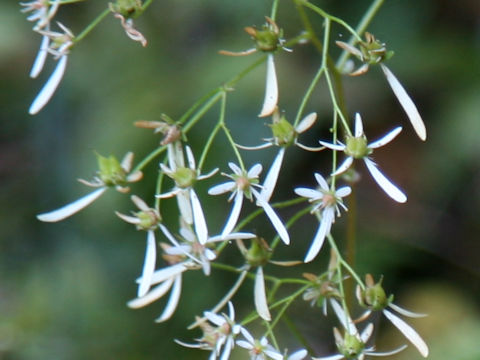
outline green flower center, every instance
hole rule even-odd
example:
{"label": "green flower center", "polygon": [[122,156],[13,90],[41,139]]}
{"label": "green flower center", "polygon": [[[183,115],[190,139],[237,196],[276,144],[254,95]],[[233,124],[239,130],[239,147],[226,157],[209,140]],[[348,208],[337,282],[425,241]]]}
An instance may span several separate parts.
{"label": "green flower center", "polygon": [[344,150],[347,155],[357,159],[363,158],[371,154],[372,150],[368,148],[367,144],[367,140],[365,136],[357,137],[350,136],[346,140],[346,149]]}

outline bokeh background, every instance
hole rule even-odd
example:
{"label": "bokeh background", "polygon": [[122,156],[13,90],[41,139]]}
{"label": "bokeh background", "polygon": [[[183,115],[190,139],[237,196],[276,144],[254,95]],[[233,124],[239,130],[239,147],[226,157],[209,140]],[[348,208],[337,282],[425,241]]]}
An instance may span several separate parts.
{"label": "bokeh background", "polygon": [[[242,27],[262,24],[271,4],[267,1],[206,0],[202,1],[156,1],[136,23],[150,43],[144,48],[126,37],[117,20],[110,16],[72,51],[65,76],[53,100],[36,116],[27,115],[29,105],[54,67],[50,61],[38,80],[27,77],[40,42],[16,1],[0,1],[0,342],[0,359],[16,360],[73,359],[207,359],[207,353],[192,352],[172,342],[173,337],[188,341],[201,334],[184,330],[197,314],[215,304],[234,281],[234,276],[216,270],[209,279],[198,272],[185,278],[183,298],[175,315],[169,323],[157,325],[152,320],[163,310],[164,300],[140,310],[129,310],[125,303],[136,294],[134,279],[141,271],[145,237],[113,215],[114,208],[124,212],[133,209],[128,197],[111,191],[82,213],[58,224],[39,223],[34,216],[77,198],[89,191],[75,179],[93,177],[96,167],[94,152],[121,157],[131,149],[140,159],[158,145],[159,137],[133,126],[134,120],[158,120],[162,112],[176,119],[201,95],[225,81],[255,60],[256,54],[248,58],[228,58],[216,54],[219,49],[241,50],[252,46]],[[361,112],[371,140],[402,123],[404,130],[397,140],[374,155],[381,168],[410,195],[406,205],[394,204],[376,186],[363,169],[356,193],[358,238],[356,267],[361,274],[385,275],[384,287],[395,294],[397,304],[431,316],[411,322],[431,346],[431,360],[480,360],[480,163],[480,2],[476,0],[387,0],[368,29],[397,53],[388,64],[415,100],[428,127],[428,142],[418,141],[378,67],[360,78],[344,79],[348,112]],[[239,83],[228,99],[227,122],[241,144],[254,145],[269,131],[257,117],[263,97],[264,71],[262,66]],[[320,56],[307,44],[277,55],[282,110],[292,119],[302,95],[319,64]],[[328,154],[308,154],[295,150],[288,153],[276,200],[293,197],[291,184],[313,186],[313,171],[327,172]],[[300,301],[288,313],[319,357],[333,352],[330,322]],[[87,1],[62,7],[56,18],[77,33],[106,7],[107,1]],[[319,113],[319,125],[302,139],[312,146],[319,138],[327,139],[331,105],[321,85],[306,109]],[[314,2],[355,26],[370,2],[363,0],[338,1],[326,0]],[[295,233],[296,249],[280,250],[278,258],[301,258],[308,247],[316,223],[309,217]],[[290,1],[280,0],[278,22],[290,39],[302,28]],[[215,107],[188,137],[197,150],[211,131],[219,110]],[[405,342],[394,328],[384,321],[377,325],[379,351]],[[217,200],[205,199],[206,212],[211,214],[211,231],[219,231],[225,211]],[[133,187],[134,192],[151,200],[156,167],[154,163],[146,169],[146,180]],[[251,283],[235,299],[239,316],[245,315],[252,304]],[[224,168],[231,154],[219,144],[206,165]],[[275,153],[274,149],[245,156],[251,161],[258,156],[267,168]],[[316,261],[297,272],[321,272],[327,260],[320,256]],[[411,347],[394,359],[421,359]],[[341,244],[345,214],[334,229]],[[345,31],[335,26],[331,39],[345,39]],[[313,25],[321,30],[321,20],[309,12]],[[285,337],[285,345],[294,348],[300,345]],[[238,253],[231,253],[230,260],[239,265]],[[246,359],[245,353],[239,353],[235,359]],[[204,188],[216,182],[209,179]]]}

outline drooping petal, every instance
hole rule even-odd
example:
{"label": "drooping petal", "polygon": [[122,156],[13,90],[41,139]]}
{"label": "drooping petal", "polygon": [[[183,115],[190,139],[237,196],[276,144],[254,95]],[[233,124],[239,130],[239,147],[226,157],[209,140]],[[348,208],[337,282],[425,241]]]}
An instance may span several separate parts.
{"label": "drooping petal", "polygon": [[397,127],[391,131],[381,138],[369,144],[368,143],[368,148],[375,149],[383,146],[387,144],[393,140],[402,130],[402,127]]}
{"label": "drooping petal", "polygon": [[380,64],[388,82],[392,89],[394,93],[407,115],[415,131],[420,139],[424,141],[426,140],[426,130],[425,125],[414,103],[404,88],[398,80],[394,75],[384,64]]}
{"label": "drooping petal", "polygon": [[224,228],[222,232],[221,236],[224,237],[231,233],[232,229],[233,230],[237,223],[239,217],[243,202],[243,192],[241,191],[237,191],[235,197],[233,201],[233,205],[232,210]]}
{"label": "drooping petal", "polygon": [[328,191],[329,189],[328,183],[327,182],[320,173],[315,173],[314,175],[317,182],[323,190]]}
{"label": "drooping petal", "polygon": [[256,273],[254,289],[254,301],[257,312],[261,318],[267,321],[271,321],[271,316],[269,310],[266,296],[264,279],[263,270],[261,266],[259,266]]}
{"label": "drooping petal", "polygon": [[140,308],[149,304],[155,301],[165,295],[171,288],[175,278],[170,278],[153,289],[143,296],[132,300],[127,303],[127,306],[134,309]]}
{"label": "drooping petal", "polygon": [[309,250],[305,257],[304,262],[306,263],[312,261],[317,255],[320,251],[326,237],[330,231],[335,215],[334,208],[326,208],[322,213],[322,217],[320,225],[314,238],[311,245]]}
{"label": "drooping petal", "polygon": [[428,316],[427,314],[419,313],[412,312],[400,307],[400,306],[390,303],[388,306],[394,310],[402,315],[413,318],[420,318]]}
{"label": "drooping petal", "polygon": [[384,308],[383,312],[386,317],[391,321],[393,325],[399,329],[402,333],[418,350],[422,356],[426,358],[428,355],[429,351],[428,347],[424,341],[416,331],[409,325],[404,321],[392,313],[385,309]]}
{"label": "drooping petal", "polygon": [[37,55],[31,70],[30,75],[31,78],[36,78],[42,70],[44,66],[48,53],[49,41],[49,37],[45,35],[42,38],[42,40],[39,51]]}
{"label": "drooping petal", "polygon": [[400,190],[388,179],[381,173],[374,162],[367,158],[364,158],[364,161],[370,173],[379,186],[384,190],[387,195],[388,195],[394,200],[400,203],[406,203],[407,199],[406,195]]}
{"label": "drooping petal", "polygon": [[173,314],[178,304],[180,298],[181,292],[182,278],[181,276],[177,276],[173,285],[169,300],[168,301],[166,306],[162,314],[154,321],[158,323],[163,322],[169,319]]}
{"label": "drooping petal", "polygon": [[37,219],[41,221],[48,222],[57,222],[62,220],[78,212],[90,204],[102,195],[107,189],[107,187],[102,187],[87,195],[65,206],[58,209],[50,212],[37,215]]}
{"label": "drooping petal", "polygon": [[352,164],[354,160],[355,159],[351,156],[348,156],[343,162],[331,175],[334,176],[338,175],[344,172],[349,169]]}
{"label": "drooping petal", "polygon": [[269,54],[267,57],[267,66],[266,83],[265,96],[263,106],[261,111],[258,117],[263,117],[270,116],[274,112],[278,102],[278,86],[273,54]]}
{"label": "drooping petal", "polygon": [[191,189],[190,194],[192,206],[193,215],[193,219],[195,230],[198,240],[202,245],[206,244],[208,237],[208,231],[206,222],[204,214],[198,197],[193,189]]}
{"label": "drooping petal", "polygon": [[152,283],[151,281],[155,269],[156,257],[156,245],[154,232],[150,230],[147,233],[147,244],[146,249],[143,269],[142,274],[142,279],[139,285],[137,297],[143,297],[148,291]]}
{"label": "drooping petal", "polygon": [[29,111],[31,115],[37,114],[48,102],[53,95],[61,80],[64,74],[66,68],[67,62],[67,55],[60,56],[60,58],[54,71],[31,105]]}
{"label": "drooping petal", "polygon": [[287,231],[283,223],[273,209],[269,204],[269,203],[264,200],[257,191],[252,188],[251,190],[253,194],[256,198],[257,205],[263,208],[267,216],[276,230],[283,242],[287,245],[291,242]]}
{"label": "drooping petal", "polygon": [[264,200],[268,202],[271,198],[276,185],[280,170],[283,160],[285,152],[285,148],[283,146],[279,151],[274,160],[265,178],[262,189],[260,193]]}
{"label": "drooping petal", "polygon": [[361,120],[361,115],[358,113],[356,113],[355,116],[355,129],[354,136],[356,137],[360,137],[364,135],[362,119]]}

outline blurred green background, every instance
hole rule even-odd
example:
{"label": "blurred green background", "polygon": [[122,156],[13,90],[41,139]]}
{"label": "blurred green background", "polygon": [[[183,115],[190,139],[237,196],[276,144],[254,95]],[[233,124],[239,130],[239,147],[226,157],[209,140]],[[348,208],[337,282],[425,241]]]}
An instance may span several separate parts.
{"label": "blurred green background", "polygon": [[[257,55],[246,58],[230,58],[217,55],[218,49],[241,50],[252,46],[242,27],[262,24],[269,13],[270,0],[155,1],[136,24],[150,42],[145,49],[127,38],[116,19],[110,16],[72,51],[63,81],[50,103],[36,116],[27,115],[29,105],[54,67],[50,60],[38,80],[27,77],[41,40],[13,0],[0,2],[0,180],[0,360],[81,359],[207,359],[208,353],[192,352],[172,342],[173,337],[187,341],[201,334],[184,330],[197,314],[213,305],[231,285],[235,277],[215,270],[210,279],[197,272],[185,277],[183,298],[172,321],[158,325],[152,321],[163,310],[164,300],[134,312],[125,303],[136,295],[134,280],[142,268],[145,236],[113,216],[114,208],[126,213],[133,208],[128,197],[111,191],[86,210],[59,224],[40,223],[34,216],[75,199],[89,191],[75,179],[92,177],[97,167],[94,152],[121,157],[131,149],[140,159],[157,146],[159,138],[146,130],[133,128],[133,120],[158,120],[162,112],[176,119],[197,99],[253,62]],[[480,360],[480,219],[480,2],[476,0],[387,0],[368,29],[397,53],[388,64],[415,100],[428,128],[428,142],[418,141],[379,69],[374,67],[366,76],[344,79],[349,114],[361,111],[370,140],[402,123],[405,131],[390,145],[374,155],[380,166],[410,197],[406,205],[395,204],[381,192],[361,167],[363,178],[357,186],[358,218],[357,270],[361,273],[384,274],[386,291],[395,293],[396,303],[414,311],[430,313],[427,318],[412,322],[431,347],[431,360]],[[227,122],[241,144],[254,145],[269,131],[257,117],[263,97],[264,67],[260,67],[237,85],[227,102]],[[282,108],[291,119],[321,57],[307,44],[276,56]],[[327,173],[328,153],[312,154],[293,150],[288,153],[276,200],[293,197],[292,185],[314,186],[313,171]],[[300,301],[289,313],[319,357],[334,352],[330,325],[316,309],[309,310]],[[105,1],[87,1],[62,7],[56,17],[76,34],[107,6]],[[331,104],[322,85],[306,109],[320,114],[317,127],[302,139],[310,145],[327,138]],[[314,2],[355,26],[370,2],[362,0],[338,1],[326,0]],[[296,232],[295,247],[279,250],[278,258],[303,258],[316,226],[312,217],[305,217],[305,233]],[[281,0],[277,19],[287,39],[297,35],[302,28],[290,1]],[[210,132],[218,113],[216,106],[188,137],[197,150]],[[405,342],[396,330],[383,320],[379,326],[379,350],[386,350]],[[135,193],[151,200],[157,163],[146,168],[146,180],[133,187]],[[218,207],[218,199],[205,199],[206,212],[212,214],[211,233],[219,230],[226,210]],[[235,299],[239,316],[245,315],[252,303],[251,283]],[[224,172],[232,152],[215,150],[205,169],[220,166]],[[259,156],[266,169],[276,153],[274,149],[246,155],[251,163]],[[326,259],[320,258],[297,272],[322,272]],[[421,359],[411,347],[394,359]],[[334,232],[341,243],[346,214],[337,223]],[[335,27],[331,39],[345,39],[345,30]],[[309,12],[315,27],[321,29],[321,20]],[[230,257],[239,266],[238,253]],[[217,181],[207,180],[204,189]],[[285,346],[299,347],[286,340]]]}

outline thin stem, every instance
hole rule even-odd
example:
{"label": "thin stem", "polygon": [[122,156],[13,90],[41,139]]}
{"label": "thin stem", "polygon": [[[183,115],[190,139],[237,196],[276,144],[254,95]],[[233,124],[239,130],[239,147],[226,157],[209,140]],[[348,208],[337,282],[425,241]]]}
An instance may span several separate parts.
{"label": "thin stem", "polygon": [[277,12],[278,6],[278,0],[274,0],[272,4],[271,15],[270,13],[270,17],[274,22],[276,19]]}
{"label": "thin stem", "polygon": [[76,43],[80,42],[83,38],[89,34],[96,26],[108,16],[110,12],[111,12],[109,8],[107,8],[98,16],[77,36],[73,39],[73,42]]}
{"label": "thin stem", "polygon": [[294,123],[294,127],[296,127],[300,121],[301,116],[302,116],[307,103],[309,100],[313,92],[325,69],[322,65],[315,75],[310,84],[304,96],[298,109]]}
{"label": "thin stem", "polygon": [[223,93],[218,93],[215,95],[200,108],[195,114],[188,122],[182,130],[186,133],[204,116],[206,112],[208,112],[213,105],[221,98]]}
{"label": "thin stem", "polygon": [[166,150],[166,146],[161,146],[153,151],[138,164],[137,165],[132,171],[131,173],[134,173],[141,170],[147,165],[154,159]]}

